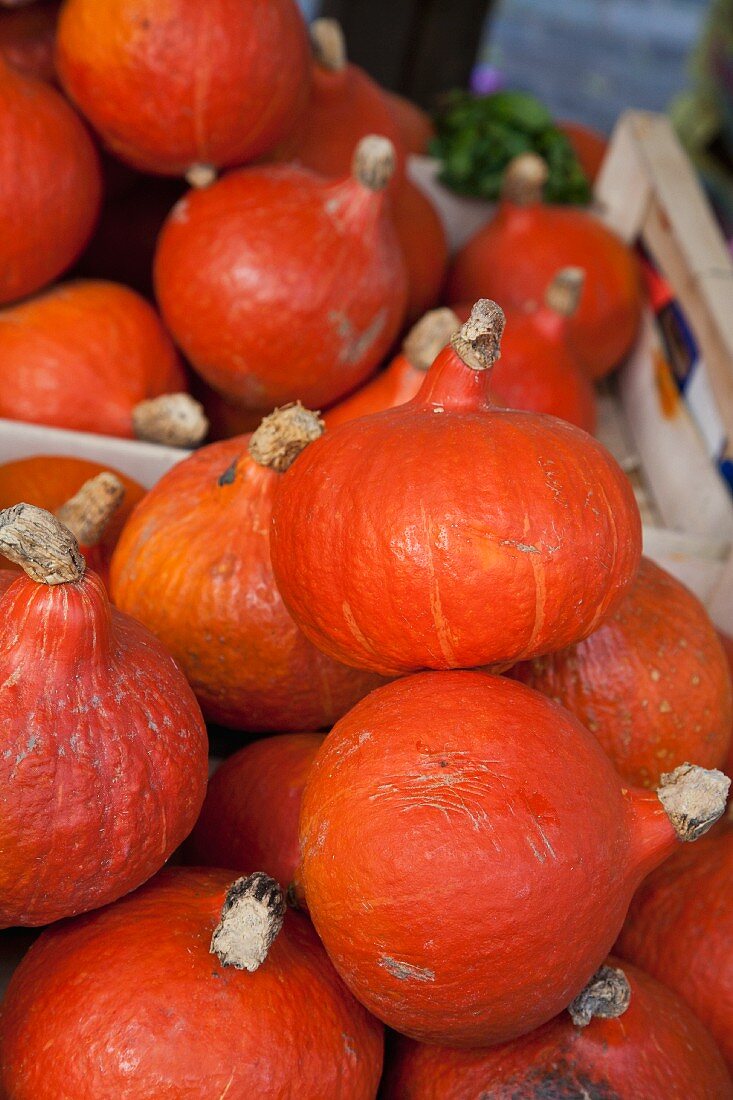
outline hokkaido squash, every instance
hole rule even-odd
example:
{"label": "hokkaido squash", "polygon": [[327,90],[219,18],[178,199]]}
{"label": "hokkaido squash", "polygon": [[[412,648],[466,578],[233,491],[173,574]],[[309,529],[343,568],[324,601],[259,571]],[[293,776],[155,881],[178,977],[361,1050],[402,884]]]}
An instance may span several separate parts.
{"label": "hokkaido squash", "polygon": [[105,904],[135,888],[157,871],[192,829],[204,798],[207,769],[207,737],[200,710],[184,677],[167,652],[143,626],[110,607],[103,583],[85,564],[71,533],[46,511],[24,504],[0,512],[0,554],[22,565],[28,576],[19,576],[0,596],[0,729],[0,786],[3,792],[0,876],[0,926],[43,924]]}
{"label": "hokkaido squash", "polygon": [[[19,1100],[103,1100],[159,1100],[164,1097],[282,1100],[375,1100],[381,1069],[384,1045],[381,1026],[351,997],[336,975],[307,919],[290,911],[264,965],[259,966],[241,932],[242,910],[261,935],[269,922],[282,922],[284,905],[275,884],[261,875],[233,883],[231,872],[173,868],[127,898],[102,911],[44,931],[15,972],[4,1003],[0,1031],[0,1078],[5,1094]],[[237,940],[227,953],[219,946],[226,937]]]}
{"label": "hokkaido squash", "polygon": [[608,452],[589,436],[559,419],[492,406],[490,368],[497,357],[504,317],[495,303],[479,302],[468,321],[435,360],[417,396],[407,405],[340,425],[310,445],[282,479],[273,510],[272,559],[277,585],[289,610],[307,637],[335,659],[388,676],[419,669],[500,665],[548,652],[588,636],[614,607],[632,583],[640,557],[640,520],[630,483]]}
{"label": "hokkaido squash", "polygon": [[34,293],[60,275],[79,255],[92,233],[101,201],[101,176],[98,158],[91,140],[75,112],[57,91],[42,81],[15,71],[4,59],[0,49],[0,305]]}
{"label": "hokkaido squash", "polygon": [[649,560],[643,559],[636,580],[626,597],[592,635],[575,645],[516,666],[509,675],[546,694],[572,711],[596,736],[622,776],[638,786],[657,787],[661,774],[691,759],[706,767],[721,767],[725,761],[733,723],[731,679],[725,655],[713,625],[700,601],[676,579]]}
{"label": "hokkaido squash", "polygon": [[284,607],[273,578],[269,546],[270,514],[282,473],[278,473],[321,428],[317,417],[297,405],[268,418],[253,436],[210,445],[172,468],[141,502],[122,533],[111,564],[111,589],[116,605],[149,626],[179,662],[209,719],[225,726],[255,732],[317,729],[329,726],[380,681],[377,677],[342,666],[320,652],[302,635]]}
{"label": "hokkaido squash", "polygon": [[733,822],[729,819],[693,849],[683,848],[645,882],[635,896],[617,946],[618,953],[646,970],[679,994],[708,1028],[719,1044],[729,1068],[733,1073],[733,890]]}
{"label": "hokkaido squash", "polygon": [[624,785],[597,741],[572,715],[537,693],[504,677],[461,671],[411,675],[372,692],[335,725],[321,747],[307,779],[300,818],[301,877],[310,916],[338,972],[360,1001],[393,1029],[423,1041],[467,1048],[504,1042],[545,1023],[570,1003],[603,961],[620,930],[633,892],[646,874],[673,852],[679,840],[700,836],[723,812],[729,781],[720,773],[687,766],[665,776],[658,794]]}
{"label": "hokkaido squash", "polygon": [[57,68],[64,88],[115,154],[142,171],[168,175],[182,175],[198,166],[222,167],[243,164],[269,151],[284,134],[308,87],[308,51],[305,27],[295,0],[165,0],[107,0],[101,9],[98,0],[66,0],[58,27]]}
{"label": "hokkaido squash", "polygon": [[325,736],[314,733],[293,733],[274,736],[252,742],[225,760],[210,779],[201,815],[186,845],[186,859],[190,864],[234,868],[245,874],[259,867],[286,889],[294,878],[299,864],[298,839],[298,822],[303,790],[311,764]]}
{"label": "hokkaido squash", "polygon": [[[100,575],[106,586],[108,582],[109,562],[121,530],[132,511],[145,494],[143,487],[130,478],[101,464],[68,456],[34,456],[0,465],[0,509],[8,508],[20,500],[54,513],[75,535],[88,567]],[[12,563],[3,561],[2,568],[13,568]]]}
{"label": "hokkaido squash", "polygon": [[82,280],[60,285],[35,298],[0,312],[0,416],[62,428],[190,446],[200,441],[208,428],[200,409],[189,396],[175,393],[186,388],[186,380],[179,357],[156,312],[145,300],[129,288],[114,283]]}
{"label": "hokkaido squash", "polygon": [[[545,290],[543,300],[534,310],[507,308],[507,331],[502,343],[502,354],[492,371],[492,393],[497,403],[508,407],[546,413],[568,421],[590,433],[594,431],[596,423],[596,400],[592,383],[573,349],[570,337],[570,328],[583,294],[584,274],[580,268],[567,267],[557,272]],[[470,307],[455,307],[459,318],[464,321],[470,314]]]}
{"label": "hokkaido squash", "polygon": [[693,1097],[703,1100],[731,1100],[733,1084],[714,1040],[680,998],[642,971],[611,957],[593,978],[572,1008],[537,1030],[511,1042],[483,1050],[470,1051],[424,1045],[399,1037],[391,1051],[380,1096],[385,1100],[513,1100],[519,1098],[617,1100],[642,1097],[646,1100]]}
{"label": "hokkaido squash", "polygon": [[52,83],[55,78],[54,53],[55,32],[60,4],[58,0],[46,0],[31,7],[10,11],[0,11],[0,53],[11,67],[25,75]]}
{"label": "hokkaido squash", "polygon": [[275,405],[298,399],[316,408],[334,401],[366,378],[387,351],[404,318],[408,282],[401,251],[385,206],[384,190],[395,160],[390,142],[373,136],[362,141],[355,152],[353,175],[339,181],[327,180],[303,169],[279,164],[233,172],[208,187],[191,193],[175,206],[160,235],[155,263],[156,294],[168,327],[189,360],[208,383],[241,406],[269,413]]}
{"label": "hokkaido squash", "polygon": [[339,23],[334,19],[320,18],[313,21],[309,29],[313,56],[310,97],[301,115],[294,119],[289,132],[270,158],[280,161],[293,161],[325,177],[341,178],[349,173],[355,147],[367,135],[380,134],[389,139],[395,150],[395,172],[389,183],[390,191],[395,191],[403,182],[406,152],[403,146],[401,130],[383,91],[361,68],[348,62],[344,37]]}
{"label": "hokkaido squash", "polygon": [[455,258],[448,282],[448,302],[474,301],[479,296],[493,297],[504,305],[531,308],[541,300],[545,288],[559,267],[575,266],[585,270],[586,280],[582,300],[569,328],[574,349],[592,377],[597,378],[609,373],[631,349],[639,326],[642,301],[641,279],[636,258],[624,242],[590,213],[577,207],[545,205],[541,201],[547,170],[543,161],[534,154],[523,154],[510,163],[496,215],[467,242]]}

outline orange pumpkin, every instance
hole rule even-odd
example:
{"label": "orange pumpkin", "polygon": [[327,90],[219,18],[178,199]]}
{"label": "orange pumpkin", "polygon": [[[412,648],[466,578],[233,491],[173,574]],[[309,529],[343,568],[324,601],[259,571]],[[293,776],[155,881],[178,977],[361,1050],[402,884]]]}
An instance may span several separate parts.
{"label": "orange pumpkin", "polygon": [[515,666],[509,675],[546,694],[572,711],[597,737],[623,777],[638,786],[657,787],[662,774],[691,759],[706,767],[722,767],[730,741],[733,711],[730,674],[726,658],[711,621],[700,601],[676,579],[649,560],[643,558],[634,584],[621,603],[589,637],[575,645]]}
{"label": "orange pumpkin", "polygon": [[420,188],[406,179],[391,197],[390,203],[392,218],[406,263],[409,288],[407,310],[407,321],[415,320],[438,302],[448,267],[448,242],[441,218],[430,200]]}
{"label": "orange pumpkin", "polygon": [[101,175],[97,153],[82,123],[64,98],[45,82],[15,71],[0,55],[0,304],[11,302],[39,290],[71,266],[87,242],[93,230],[101,201]]}
{"label": "orange pumpkin", "polygon": [[570,336],[579,358],[593,378],[601,377],[617,366],[633,345],[639,325],[643,300],[639,268],[633,252],[594,215],[578,207],[545,205],[542,201],[542,190],[547,174],[546,164],[534,154],[523,154],[510,163],[496,215],[468,241],[456,256],[449,278],[447,296],[450,302],[474,301],[477,297],[491,297],[509,306],[534,308],[541,300],[549,281],[560,267],[573,266],[584,270],[586,278],[582,300],[570,326]]}
{"label": "orange pumpkin", "polygon": [[58,27],[57,66],[64,88],[116,155],[143,171],[172,175],[184,174],[197,166],[222,167],[247,163],[271,149],[283,134],[308,87],[308,53],[304,22],[293,0],[120,0],[66,0]]}
{"label": "orange pumpkin", "polygon": [[278,161],[293,161],[323,176],[337,178],[347,175],[350,170],[354,149],[361,139],[371,134],[381,134],[392,142],[396,155],[395,173],[389,185],[391,191],[396,190],[403,180],[405,156],[400,129],[382,90],[361,68],[348,62],[344,37],[338,22],[332,19],[317,19],[311,24],[310,34],[313,53],[311,94],[303,113],[296,118],[290,132],[279,145],[270,158]]}
{"label": "orange pumpkin", "polygon": [[61,0],[46,0],[42,3],[36,3],[29,7],[12,11],[0,12],[0,53],[13,68],[22,73],[50,83],[55,80],[54,50],[56,26]]}
{"label": "orange pumpkin", "polygon": [[374,675],[349,669],[325,656],[301,634],[285,608],[274,581],[270,559],[270,518],[283,467],[320,428],[318,418],[297,406],[272,416],[286,420],[282,438],[269,417],[255,435],[210,445],[171,469],[144,498],[124,529],[112,561],[111,588],[116,605],[144,623],[161,639],[182,666],[209,720],[234,728],[257,732],[317,729],[329,726],[380,681]]}
{"label": "orange pumpkin", "polygon": [[[139,295],[127,287],[109,282],[80,280],[58,286],[37,297],[0,311],[0,416],[74,430],[175,442],[182,446],[195,444],[205,434],[206,426],[191,405],[192,424],[181,422],[182,438],[169,440],[154,415],[164,401],[152,406],[150,399],[177,394],[187,386],[179,356],[154,309]],[[177,423],[169,425],[175,436]]]}

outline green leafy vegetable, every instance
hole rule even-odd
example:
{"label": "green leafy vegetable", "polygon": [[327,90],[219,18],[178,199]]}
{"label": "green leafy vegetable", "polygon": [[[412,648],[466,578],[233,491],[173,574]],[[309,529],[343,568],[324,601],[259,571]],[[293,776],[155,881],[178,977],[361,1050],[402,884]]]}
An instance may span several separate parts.
{"label": "green leafy vegetable", "polygon": [[509,161],[515,156],[528,151],[537,152],[547,163],[550,173],[544,196],[549,202],[587,204],[591,198],[590,185],[566,135],[558,129],[544,105],[534,97],[523,92],[503,91],[485,96],[477,96],[467,91],[455,90],[445,96],[436,117],[437,136],[431,141],[430,152],[443,162],[440,181],[457,193],[493,201],[499,197],[502,175]]}

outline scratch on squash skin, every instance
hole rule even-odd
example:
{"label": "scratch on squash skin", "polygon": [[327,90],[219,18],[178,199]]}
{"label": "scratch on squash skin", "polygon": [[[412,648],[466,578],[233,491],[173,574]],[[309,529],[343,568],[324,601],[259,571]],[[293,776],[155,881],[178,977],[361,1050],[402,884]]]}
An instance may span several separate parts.
{"label": "scratch on squash skin", "polygon": [[383,954],[379,960],[378,965],[400,981],[405,981],[412,980],[420,982],[435,982],[435,972],[427,968],[422,968],[402,961],[396,960]]}
{"label": "scratch on squash skin", "polygon": [[429,575],[429,596],[431,613],[441,654],[450,667],[454,667],[457,663],[448,627],[443,613],[440,595],[440,586],[436,573],[433,552],[433,534],[431,521],[426,511],[424,503],[421,501],[421,515],[425,544],[427,551],[427,560]]}

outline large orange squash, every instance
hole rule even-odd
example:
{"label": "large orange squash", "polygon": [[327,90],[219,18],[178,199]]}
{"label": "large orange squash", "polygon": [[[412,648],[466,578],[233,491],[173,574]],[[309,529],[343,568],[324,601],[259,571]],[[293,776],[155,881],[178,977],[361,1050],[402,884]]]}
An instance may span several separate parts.
{"label": "large orange squash", "polygon": [[[70,523],[78,511],[78,507],[69,510],[69,504],[86,485],[90,488],[92,478],[100,486],[99,475],[106,474],[110,486],[110,467],[70,456],[34,456],[0,465],[0,509],[5,509],[20,501],[31,504],[57,514],[64,524],[72,529],[89,568],[93,569],[107,584],[110,558],[123,526],[146,492],[138,483],[115,470],[111,471],[112,481],[117,483],[117,492],[113,483],[106,493],[104,481],[91,501],[87,491],[82,502],[86,519],[73,530]],[[3,562],[3,568],[9,568],[12,564]]]}
{"label": "large orange squash", "polygon": [[318,729],[329,726],[380,681],[374,675],[349,669],[323,654],[303,636],[284,607],[274,581],[270,559],[270,516],[282,469],[320,428],[317,418],[300,407],[285,410],[282,433],[268,419],[255,435],[210,445],[171,469],[141,502],[123,532],[112,560],[111,588],[116,605],[146,624],[180,662],[208,718],[225,726],[257,732]]}
{"label": "large orange squash", "polygon": [[90,137],[74,111],[56,90],[44,82],[16,71],[4,60],[0,50],[0,304],[8,303],[39,290],[69,268],[89,239],[97,217],[101,196],[101,178],[99,161]]}
{"label": "large orange squash", "polygon": [[662,981],[684,998],[717,1040],[733,1073],[733,868],[733,822],[730,818],[692,849],[683,848],[644,882],[635,896],[617,946],[618,952]]}
{"label": "large orange squash", "polygon": [[674,851],[679,840],[700,836],[723,812],[729,781],[720,773],[687,766],[665,777],[658,793],[632,788],[621,780],[597,741],[572,715],[536,692],[503,677],[466,671],[425,673],[400,679],[371,693],[331,729],[307,778],[300,820],[301,873],[309,914],[338,972],[360,1001],[393,1029],[426,1042],[474,1048],[508,1040],[545,1023],[569,1004],[603,961],[620,930],[632,895],[644,876]]}
{"label": "large orange squash", "polygon": [[539,302],[556,270],[571,265],[585,270],[586,280],[581,303],[569,329],[578,356],[593,377],[601,377],[613,369],[631,349],[641,317],[642,293],[638,264],[632,251],[595,216],[580,208],[542,204],[542,190],[546,177],[546,165],[534,154],[524,154],[512,161],[507,171],[502,197],[495,217],[479,230],[456,256],[449,279],[447,295],[450,302],[472,301],[481,296],[496,298],[500,303],[522,308]]}
{"label": "large orange squash", "polygon": [[150,401],[186,389],[186,381],[180,359],[155,310],[139,294],[119,284],[82,280],[60,285],[39,296],[0,312],[0,416],[74,430],[192,445],[205,435],[206,425],[191,398],[177,396],[184,410],[177,439],[176,401],[172,407],[173,419],[167,426],[173,436],[169,439],[156,411],[166,414],[167,401]]}
{"label": "large orange squash", "polygon": [[700,1100],[731,1100],[733,1084],[715,1042],[681,998],[643,972],[610,957],[581,996],[581,1005],[588,1003],[589,1022],[578,1023],[566,1012],[524,1037],[484,1050],[471,1051],[431,1046],[400,1038],[393,1045],[383,1081],[382,1100],[540,1100],[615,1100],[689,1098]]}
{"label": "large orange squash", "polygon": [[186,846],[186,859],[191,864],[234,868],[245,874],[259,867],[287,889],[294,877],[299,865],[298,822],[303,790],[310,768],[325,736],[315,733],[292,733],[279,735],[253,741],[225,760],[210,779],[202,812]]}
{"label": "large orange squash", "polygon": [[274,152],[272,160],[293,161],[323,176],[341,178],[349,173],[354,149],[361,139],[370,134],[381,134],[391,141],[396,153],[395,173],[390,183],[390,190],[394,190],[403,181],[405,156],[400,127],[382,89],[359,67],[348,62],[344,37],[339,23],[335,19],[321,18],[310,24],[310,35],[313,54],[311,94],[302,114],[294,119],[290,131]]}
{"label": "large orange squash", "polygon": [[3,796],[0,824],[0,926],[39,925],[107,904],[140,885],[163,865],[192,829],[204,798],[207,770],[207,736],[201,713],[183,674],[157,640],[141,624],[111,607],[100,578],[86,567],[73,535],[47,512],[22,503],[0,513],[0,553],[21,565],[26,573],[0,586],[0,760],[0,786]]}
{"label": "large orange squash", "polygon": [[640,557],[640,518],[630,483],[609,453],[586,433],[556,418],[495,407],[491,399],[491,366],[497,357],[504,317],[495,303],[479,302],[469,320],[434,361],[417,396],[407,405],[342,424],[311,444],[283,477],[273,510],[272,559],[279,591],[304,634],[333,658],[389,676],[423,668],[453,668],[504,664],[557,649],[589,635],[622,597],[634,578]]}
{"label": "large orange squash", "polygon": [[726,658],[711,621],[700,601],[676,579],[649,560],[643,559],[634,585],[619,605],[592,635],[575,645],[516,666],[510,675],[568,707],[595,734],[624,778],[640,786],[657,787],[661,774],[691,759],[706,767],[721,767],[726,759],[733,721],[731,679]]}
{"label": "large orange squash", "polygon": [[269,412],[277,404],[299,399],[316,408],[334,401],[362,381],[377,365],[399,330],[406,308],[407,280],[403,258],[385,204],[384,192],[394,161],[392,146],[385,140],[367,137],[356,150],[353,175],[336,182],[299,168],[280,164],[232,172],[209,187],[190,193],[175,206],[161,233],[155,263],[155,288],[164,318],[181,349],[208,383],[243,407]]}
{"label": "large orange squash", "polygon": [[283,920],[282,898],[262,874],[233,884],[230,871],[174,868],[113,907],[45,931],[16,970],[4,1002],[0,1033],[0,1086],[15,1100],[164,1100],[252,1100],[375,1100],[384,1052],[382,1028],[349,994],[337,977],[308,921],[300,914],[286,913],[282,930],[261,967],[242,950],[213,953],[212,938],[241,920],[238,905],[248,905],[251,918]]}
{"label": "large orange squash", "polygon": [[173,175],[184,174],[195,166],[223,167],[247,163],[272,148],[285,131],[300,104],[308,83],[308,55],[306,29],[295,0],[124,0],[67,0],[62,11],[58,29],[57,68],[66,91],[116,155],[143,171]]}

